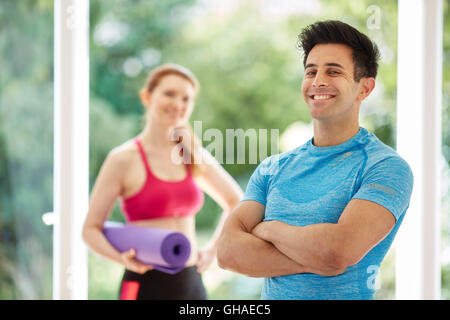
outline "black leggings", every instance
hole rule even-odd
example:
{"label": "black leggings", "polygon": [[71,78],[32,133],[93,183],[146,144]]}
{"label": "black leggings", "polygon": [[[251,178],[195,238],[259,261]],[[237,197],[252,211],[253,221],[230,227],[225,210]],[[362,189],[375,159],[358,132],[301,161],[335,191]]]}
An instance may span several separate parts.
{"label": "black leggings", "polygon": [[128,270],[125,270],[121,283],[119,297],[122,300],[206,300],[207,296],[205,288],[203,284],[202,279],[195,266],[191,266],[186,268],[179,272],[173,275],[164,273],[157,270],[151,270],[142,275]]}

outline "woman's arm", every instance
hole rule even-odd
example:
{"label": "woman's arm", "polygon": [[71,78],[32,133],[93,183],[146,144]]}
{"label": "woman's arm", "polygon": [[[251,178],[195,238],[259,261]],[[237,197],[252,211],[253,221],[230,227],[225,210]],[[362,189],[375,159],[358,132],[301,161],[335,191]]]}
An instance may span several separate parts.
{"label": "woman's arm", "polygon": [[131,250],[121,253],[112,246],[103,234],[103,226],[121,192],[123,173],[125,170],[127,162],[123,153],[111,151],[105,159],[91,193],[89,208],[82,230],[82,238],[91,250],[103,257],[123,265],[128,269],[139,273],[143,273],[152,268],[135,260],[135,251]]}
{"label": "woman's arm", "polygon": [[198,164],[198,169],[197,173],[194,177],[196,182],[202,190],[208,194],[222,209],[222,213],[219,221],[211,238],[205,248],[199,252],[199,259],[197,265],[198,271],[201,273],[207,268],[216,256],[218,240],[226,218],[231,211],[239,202],[243,195],[243,191],[230,174],[205,150],[204,151],[201,163]]}

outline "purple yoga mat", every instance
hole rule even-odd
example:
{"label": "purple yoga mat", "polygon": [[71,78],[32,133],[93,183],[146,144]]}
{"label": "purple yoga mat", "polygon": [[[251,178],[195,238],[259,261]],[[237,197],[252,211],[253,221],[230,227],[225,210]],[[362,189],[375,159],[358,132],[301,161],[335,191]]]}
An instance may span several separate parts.
{"label": "purple yoga mat", "polygon": [[191,248],[189,240],[181,233],[170,230],[133,226],[115,222],[105,221],[103,232],[108,240],[118,251],[123,252],[134,248],[136,252],[136,260],[152,266],[157,270],[170,274],[174,274],[182,270],[190,255]]}

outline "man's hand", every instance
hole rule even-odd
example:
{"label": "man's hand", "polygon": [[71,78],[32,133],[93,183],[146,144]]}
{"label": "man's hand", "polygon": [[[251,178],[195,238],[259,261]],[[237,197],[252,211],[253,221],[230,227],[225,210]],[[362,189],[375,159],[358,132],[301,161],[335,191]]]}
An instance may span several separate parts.
{"label": "man's hand", "polygon": [[254,227],[261,222],[264,216],[265,206],[258,202],[257,201],[242,201],[231,213],[227,218],[218,243],[217,253],[218,263],[220,267],[252,277],[270,277],[301,273],[305,272],[305,268],[283,254],[272,244],[250,233]]}
{"label": "man's hand", "polygon": [[272,220],[270,221],[265,221],[261,222],[258,224],[253,228],[251,233],[255,236],[259,238],[270,242],[268,239],[268,232],[269,234],[271,228],[276,228],[276,224],[279,222],[276,220]]}
{"label": "man's hand", "polygon": [[[271,237],[273,237],[286,227],[290,228],[294,227],[279,221],[275,220],[271,220],[269,221],[264,221],[258,224],[253,228],[252,233],[255,236],[261,239],[271,243]],[[345,272],[348,267],[339,267],[339,268],[332,266],[325,268],[319,268],[311,266],[304,265],[304,273],[312,273],[324,276],[336,276]],[[280,250],[282,250],[282,246],[280,244]]]}

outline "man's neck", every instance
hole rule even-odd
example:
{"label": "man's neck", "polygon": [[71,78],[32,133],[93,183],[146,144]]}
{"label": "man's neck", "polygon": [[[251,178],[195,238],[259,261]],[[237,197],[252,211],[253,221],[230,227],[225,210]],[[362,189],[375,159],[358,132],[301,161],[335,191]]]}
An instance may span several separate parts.
{"label": "man's neck", "polygon": [[325,147],[338,145],[350,139],[358,133],[360,127],[358,121],[350,123],[325,123],[315,120],[314,121],[314,133],[313,144],[318,147]]}

